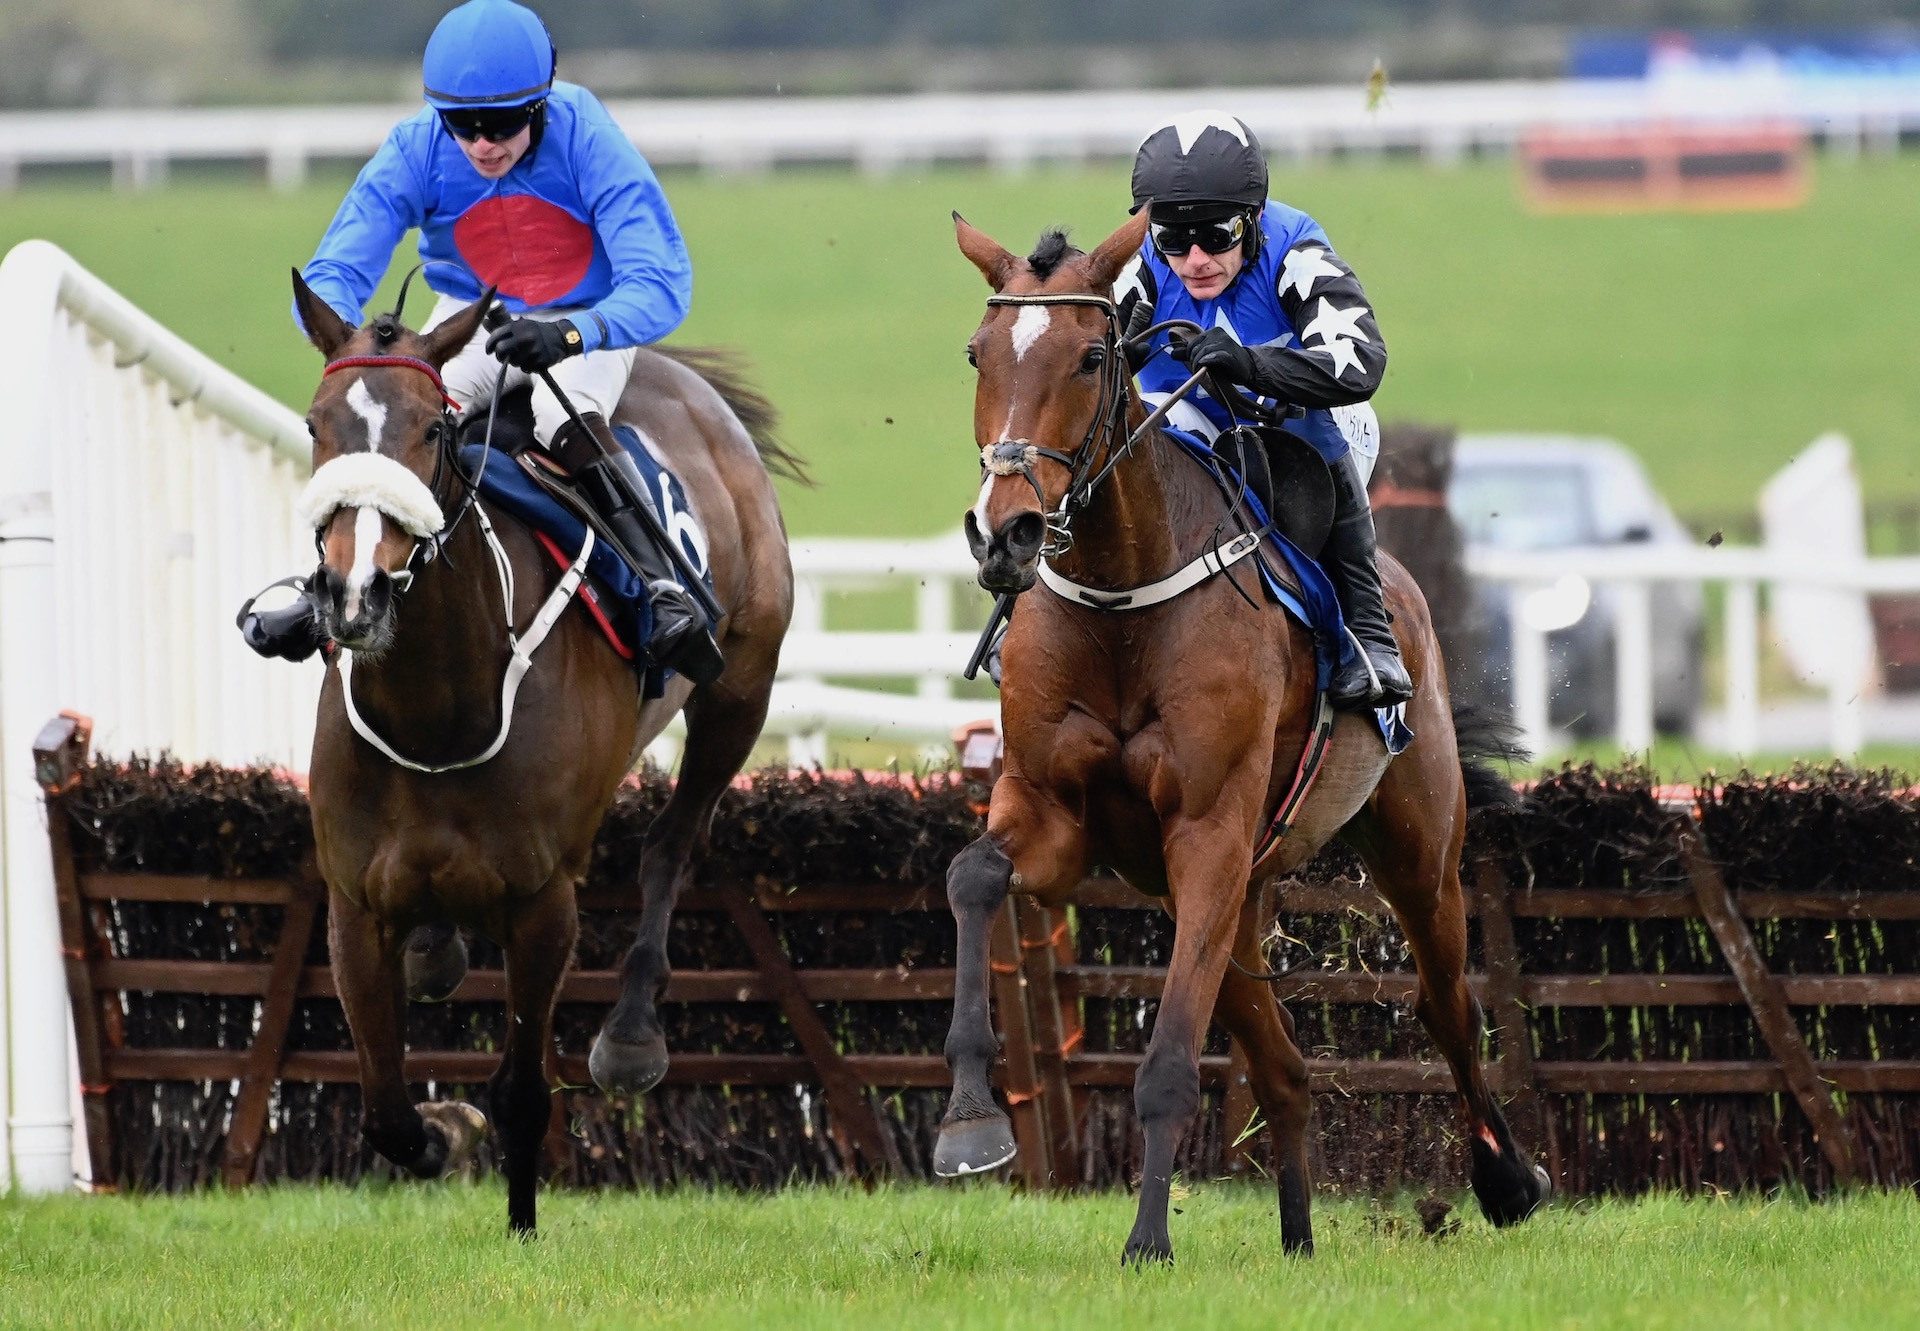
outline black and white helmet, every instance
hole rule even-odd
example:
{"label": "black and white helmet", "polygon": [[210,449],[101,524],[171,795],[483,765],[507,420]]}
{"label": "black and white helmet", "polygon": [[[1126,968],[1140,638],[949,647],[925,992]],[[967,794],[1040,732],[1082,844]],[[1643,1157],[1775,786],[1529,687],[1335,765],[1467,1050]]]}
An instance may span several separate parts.
{"label": "black and white helmet", "polygon": [[1221,111],[1197,110],[1179,116],[1148,134],[1137,151],[1132,174],[1132,210],[1151,206],[1157,215],[1167,211],[1196,216],[1206,207],[1256,211],[1266,203],[1268,188],[1268,170],[1265,155],[1255,135],[1241,119]]}

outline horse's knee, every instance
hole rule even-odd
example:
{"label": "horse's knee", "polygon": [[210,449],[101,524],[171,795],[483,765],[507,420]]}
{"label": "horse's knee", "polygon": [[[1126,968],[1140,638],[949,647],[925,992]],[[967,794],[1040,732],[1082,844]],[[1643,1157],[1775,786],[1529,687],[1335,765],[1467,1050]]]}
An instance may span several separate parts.
{"label": "horse's knee", "polygon": [[1142,1061],[1136,1078],[1135,1095],[1136,1113],[1143,1126],[1164,1122],[1181,1123],[1189,1121],[1198,1110],[1200,1098],[1200,1078],[1197,1063],[1191,1051],[1174,1047],[1174,1042],[1153,1042]]}
{"label": "horse's knee", "polygon": [[983,836],[966,847],[952,862],[947,878],[947,893],[950,906],[956,915],[964,913],[990,913],[1001,905],[1007,895],[1013,870],[1011,861],[990,838]]}

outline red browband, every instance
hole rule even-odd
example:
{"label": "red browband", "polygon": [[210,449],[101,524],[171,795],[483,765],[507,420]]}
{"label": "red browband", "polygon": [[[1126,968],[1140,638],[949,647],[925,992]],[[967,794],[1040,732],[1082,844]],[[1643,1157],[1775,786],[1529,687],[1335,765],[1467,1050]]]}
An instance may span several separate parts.
{"label": "red browband", "polygon": [[430,379],[444,404],[456,413],[462,409],[447,393],[438,370],[429,362],[415,357],[387,355],[366,355],[346,357],[327,363],[322,377],[349,368],[403,367],[412,369],[424,374]]}

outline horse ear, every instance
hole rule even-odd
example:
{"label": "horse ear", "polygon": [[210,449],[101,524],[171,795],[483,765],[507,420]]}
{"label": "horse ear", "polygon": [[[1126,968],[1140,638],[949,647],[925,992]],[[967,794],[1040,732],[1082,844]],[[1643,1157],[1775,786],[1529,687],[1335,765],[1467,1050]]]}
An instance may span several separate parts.
{"label": "horse ear", "polygon": [[324,356],[331,359],[339,348],[352,336],[355,330],[308,286],[299,270],[292,269],[295,310],[309,339]]}
{"label": "horse ear", "polygon": [[1121,272],[1139,251],[1145,239],[1149,216],[1143,209],[1104,241],[1089,255],[1084,267],[1095,290],[1104,292],[1110,289]]}
{"label": "horse ear", "polygon": [[440,368],[470,342],[494,300],[495,288],[489,286],[477,301],[442,322],[424,337],[422,358]]}
{"label": "horse ear", "polygon": [[969,224],[955,211],[953,215],[957,242],[961,251],[981,273],[996,292],[1002,290],[1020,262],[1018,258],[985,234]]}

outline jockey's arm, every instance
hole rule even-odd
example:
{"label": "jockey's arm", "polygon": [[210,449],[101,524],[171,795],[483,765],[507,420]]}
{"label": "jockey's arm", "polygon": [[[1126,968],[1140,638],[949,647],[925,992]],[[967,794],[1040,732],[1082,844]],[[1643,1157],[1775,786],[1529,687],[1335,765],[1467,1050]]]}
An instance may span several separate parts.
{"label": "jockey's arm", "polygon": [[425,215],[422,147],[416,140],[421,129],[414,121],[398,125],[355,179],[302,275],[311,289],[351,325],[360,326],[366,302],[386,272],[395,249],[409,229],[420,225]]}
{"label": "jockey's arm", "polygon": [[1387,350],[1369,302],[1354,272],[1322,241],[1303,238],[1285,256],[1276,286],[1278,303],[1301,343],[1301,348],[1250,347],[1253,374],[1246,386],[1261,394],[1311,409],[1343,406],[1369,400],[1380,385],[1387,361]]}
{"label": "jockey's arm", "polygon": [[588,312],[573,319],[582,336],[583,351],[648,344],[666,337],[683,322],[691,304],[692,276],[690,260],[673,214],[653,170],[609,117],[582,122],[576,158],[578,175],[594,227],[610,258],[614,288]]}

